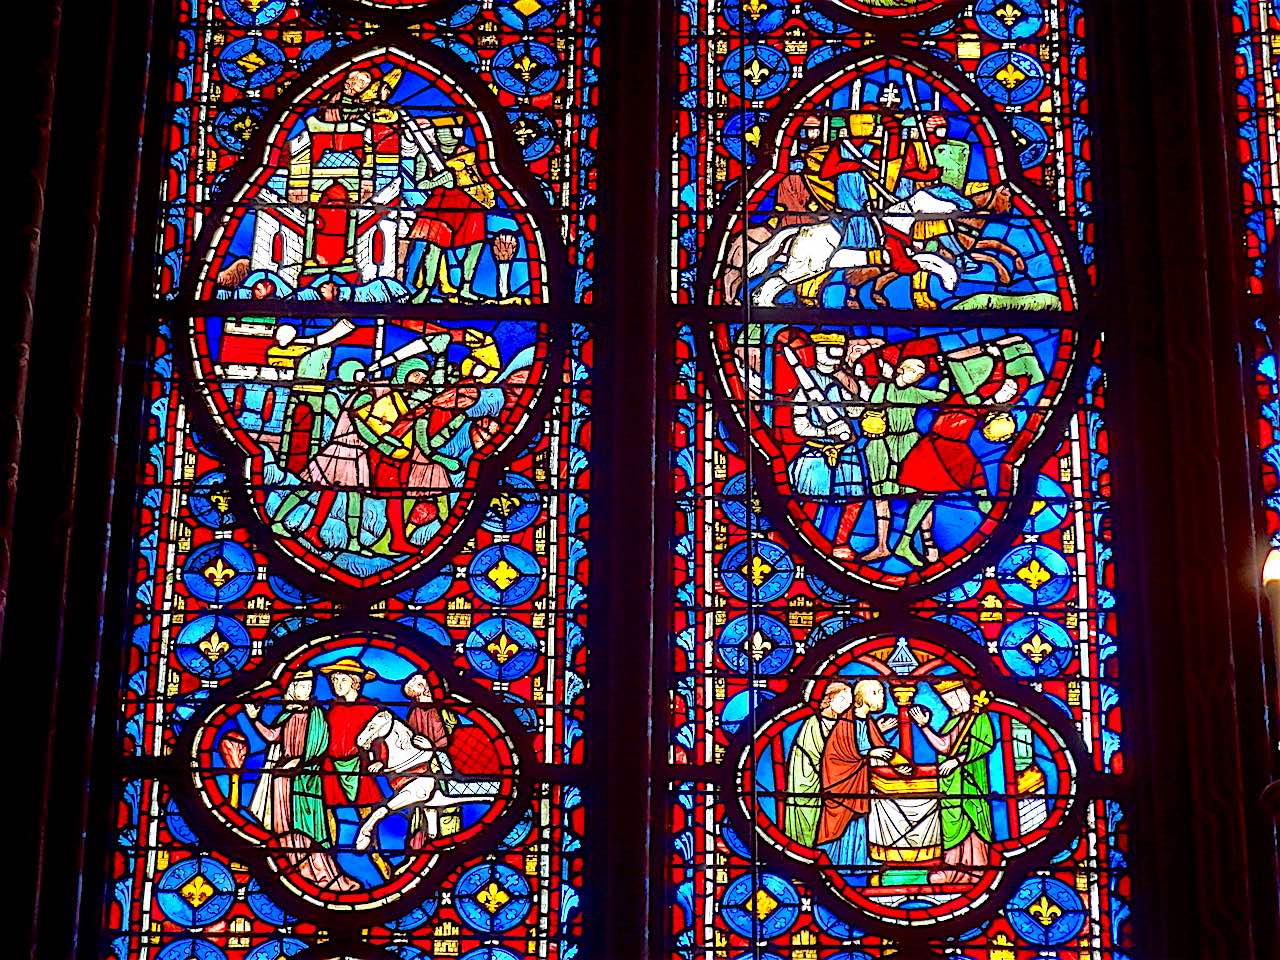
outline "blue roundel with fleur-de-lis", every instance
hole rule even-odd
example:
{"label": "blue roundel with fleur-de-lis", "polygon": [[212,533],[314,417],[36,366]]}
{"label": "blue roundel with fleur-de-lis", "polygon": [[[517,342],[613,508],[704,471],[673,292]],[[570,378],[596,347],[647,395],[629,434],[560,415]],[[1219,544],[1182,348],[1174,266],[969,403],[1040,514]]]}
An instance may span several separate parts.
{"label": "blue roundel with fleur-de-lis", "polygon": [[795,654],[795,641],[786,625],[776,618],[762,614],[745,614],[729,621],[721,631],[717,641],[717,650],[722,660],[736,673],[764,676],[779,674],[789,666]]}
{"label": "blue roundel with fleur-de-lis", "polygon": [[199,548],[190,555],[183,567],[183,583],[196,598],[207,603],[221,605],[240,599],[248,592],[254,581],[257,571],[256,561],[251,552],[243,546],[231,540],[218,540]]}
{"label": "blue roundel with fleur-de-lis", "polygon": [[494,80],[500,87],[517,96],[524,97],[537,96],[548,92],[558,83],[561,72],[558,56],[549,45],[530,40],[523,40],[503,46],[493,58],[491,68]]}
{"label": "blue roundel with fleur-de-lis", "polygon": [[760,100],[773,98],[782,92],[791,79],[789,62],[783,53],[765,44],[748,44],[731,51],[723,62],[722,71],[726,83],[735,94],[747,100]]}
{"label": "blue roundel with fleur-de-lis", "polygon": [[1044,13],[1040,0],[978,0],[974,9],[975,22],[982,31],[995,39],[1005,42],[1024,40],[1036,35],[1044,25]]}
{"label": "blue roundel with fleur-de-lis", "polygon": [[496,863],[477,866],[462,874],[454,888],[454,903],[463,922],[477,932],[488,934],[509,930],[521,923],[528,914],[531,903],[531,891],[526,878],[510,866]]}
{"label": "blue roundel with fleur-de-lis", "polygon": [[758,496],[745,471],[729,477],[723,486],[719,503],[729,521],[739,528],[755,531],[767,531],[772,529],[772,525],[764,511]]}
{"label": "blue roundel with fleur-de-lis", "polygon": [[731,594],[742,601],[765,603],[776,600],[786,592],[794,577],[794,564],[786,550],[777,544],[766,540],[754,539],[737,544],[726,553],[721,563],[720,572],[722,581]]}
{"label": "blue roundel with fleur-de-lis", "polygon": [[497,533],[516,533],[532,525],[542,512],[542,498],[536,490],[533,481],[518,473],[508,472],[503,478],[492,499],[481,525],[484,529]]}
{"label": "blue roundel with fleur-de-lis", "polygon": [[725,123],[721,133],[721,141],[726,150],[736,159],[749,166],[755,164],[762,138],[764,128],[768,121],[768,114],[756,111],[739,111],[732,114]]}
{"label": "blue roundel with fleur-de-lis", "polygon": [[788,0],[729,0],[723,7],[724,15],[730,26],[744,34],[759,34],[768,33],[776,29],[785,22],[787,15]]}
{"label": "blue roundel with fleur-de-lis", "polygon": [[193,517],[202,525],[215,530],[232,528],[238,524],[232,508],[230,486],[225,472],[221,470],[213,470],[198,476],[187,495],[187,505]]}
{"label": "blue roundel with fleur-de-lis", "polygon": [[980,60],[976,72],[976,78],[981,91],[998,105],[1011,106],[1024,104],[1033,100],[1043,91],[1046,81],[1044,70],[1039,61],[1024,52],[1013,50],[1000,50]]}
{"label": "blue roundel with fleur-de-lis", "polygon": [[1086,916],[1084,904],[1076,891],[1062,881],[1048,877],[1033,877],[1022,884],[1010,900],[1005,912],[1007,918],[1019,936],[1037,946],[1046,947],[1066,943],[1080,934],[1084,927]]}
{"label": "blue roundel with fleur-de-lis", "polygon": [[1044,544],[1021,545],[1005,554],[997,564],[997,579],[1013,602],[1028,606],[1042,606],[1060,601],[1070,590],[1072,580],[1070,566],[1061,553]]}
{"label": "blue roundel with fleur-de-lis", "polygon": [[259,101],[245,103],[237,103],[220,113],[214,121],[214,135],[219,144],[236,153],[242,152],[258,128],[267,112],[267,105]]}
{"label": "blue roundel with fleur-de-lis", "polygon": [[1073,653],[1073,644],[1067,631],[1059,624],[1045,617],[1030,616],[1018,619],[1004,629],[998,641],[998,649],[1002,660],[1015,675],[1028,679],[1045,679],[1059,675],[1070,663]]}
{"label": "blue roundel with fleur-de-lis", "polygon": [[482,675],[493,680],[508,682],[518,679],[528,673],[537,661],[539,648],[538,641],[530,628],[520,621],[509,617],[493,617],[475,626],[468,636],[464,648],[468,663]]}
{"label": "blue roundel with fleur-de-lis", "polygon": [[250,0],[222,0],[221,5],[226,16],[235,23],[244,26],[257,27],[266,25],[278,19],[288,7],[288,0],[259,0],[255,3]]}
{"label": "blue roundel with fleur-de-lis", "polygon": [[234,617],[219,613],[201,616],[187,622],[179,632],[175,644],[175,653],[183,668],[202,680],[222,680],[229,677],[247,662],[251,646],[250,636],[245,627]]}
{"label": "blue roundel with fleur-de-lis", "polygon": [[533,161],[546,156],[555,147],[557,130],[555,123],[541,111],[529,108],[508,111],[507,118],[513,136],[521,149],[524,160]]}
{"label": "blue roundel with fleur-de-lis", "polygon": [[178,925],[191,928],[207,926],[221,919],[234,903],[236,886],[233,876],[226,865],[210,857],[198,856],[182,860],[172,865],[163,873],[157,886],[157,903],[166,916]]}

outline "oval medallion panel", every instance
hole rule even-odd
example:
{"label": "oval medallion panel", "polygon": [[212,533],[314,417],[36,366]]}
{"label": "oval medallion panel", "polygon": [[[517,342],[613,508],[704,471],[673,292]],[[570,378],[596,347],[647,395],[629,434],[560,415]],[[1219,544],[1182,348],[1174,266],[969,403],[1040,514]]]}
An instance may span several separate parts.
{"label": "oval medallion panel", "polygon": [[739,810],[767,846],[794,868],[809,869],[860,919],[896,925],[962,923],[969,912],[993,901],[1013,873],[1024,874],[1062,846],[1045,841],[1068,827],[1078,788],[1078,765],[1070,746],[1078,741],[1064,713],[1050,701],[1007,681],[981,676],[972,663],[939,641],[911,637],[875,636],[847,643],[815,667],[793,697],[772,702],[738,759]]}
{"label": "oval medallion panel", "polygon": [[757,166],[745,205],[720,216],[719,261],[708,267],[704,290],[710,304],[749,306],[745,319],[709,322],[707,355],[727,410],[764,461],[754,478],[762,501],[821,575],[851,581],[851,586],[901,590],[956,575],[1030,503],[1023,475],[1038,468],[1058,435],[1052,424],[1071,383],[1078,340],[1076,267],[1056,220],[1036,192],[1005,169],[1008,132],[999,130],[984,93],[895,54],[848,60],[826,81],[802,92],[777,126],[750,134],[774,148]]}
{"label": "oval medallion panel", "polygon": [[204,266],[191,295],[208,305],[189,323],[188,354],[211,435],[240,466],[238,488],[262,546],[273,546],[316,577],[354,589],[382,587],[444,555],[455,536],[470,531],[480,493],[535,427],[548,380],[559,374],[558,340],[544,310],[552,295],[552,263],[562,261],[554,231],[543,232],[544,201],[535,186],[515,187],[522,173],[520,154],[484,89],[471,90],[432,64],[446,54],[375,47],[358,54],[346,48],[316,68],[315,79],[274,124],[265,124],[247,153],[247,175],[202,237]]}
{"label": "oval medallion panel", "polygon": [[511,721],[483,692],[448,683],[403,637],[379,631],[345,631],[317,637],[284,656],[275,668],[234,690],[193,717],[180,755],[190,762],[192,821],[210,825],[212,845],[256,866],[263,880],[305,910],[351,912],[388,908],[401,912],[425,895],[424,882],[442,863],[477,854],[514,814],[520,765]]}

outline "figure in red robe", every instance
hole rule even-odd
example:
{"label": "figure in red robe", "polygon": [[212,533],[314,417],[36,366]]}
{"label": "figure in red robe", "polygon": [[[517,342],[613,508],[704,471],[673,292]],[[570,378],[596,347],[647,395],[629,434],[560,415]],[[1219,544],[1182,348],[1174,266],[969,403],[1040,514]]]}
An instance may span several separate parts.
{"label": "figure in red robe", "polygon": [[[932,534],[937,499],[956,494],[976,495],[978,510],[987,514],[991,505],[985,468],[971,446],[972,435],[981,427],[984,437],[993,444],[1014,441],[1018,427],[1007,407],[1044,379],[1044,372],[1025,338],[1015,335],[987,345],[971,347],[945,356],[953,387],[953,393],[941,404],[927,433],[916,443],[902,463],[898,481],[904,490],[920,495],[910,508],[904,532],[895,552],[916,567],[939,561],[940,553]],[[1001,460],[1000,487],[1005,485],[1013,450]],[[925,556],[922,562],[911,543],[918,530]],[[1025,439],[1019,438],[1017,453],[1025,444]]]}
{"label": "figure in red robe", "polygon": [[885,708],[884,686],[880,681],[868,679],[855,683],[852,704],[837,720],[824,746],[822,760],[823,805],[816,838],[817,844],[840,871],[850,876],[854,883],[865,884],[869,865],[867,819],[870,809],[870,773],[872,767],[891,763],[895,750],[887,744],[882,728],[896,726],[894,720],[878,721],[873,715]]}
{"label": "figure in red robe", "polygon": [[[364,682],[376,679],[375,673],[353,658],[344,658],[321,668],[321,672],[328,678],[336,700],[328,707],[327,716],[330,738],[325,764],[324,801],[329,808],[348,806],[363,808],[379,805],[386,799],[376,779],[385,758],[377,753],[365,752],[357,743],[357,737],[382,708],[377,704],[359,700]],[[374,751],[386,749],[375,744]]]}

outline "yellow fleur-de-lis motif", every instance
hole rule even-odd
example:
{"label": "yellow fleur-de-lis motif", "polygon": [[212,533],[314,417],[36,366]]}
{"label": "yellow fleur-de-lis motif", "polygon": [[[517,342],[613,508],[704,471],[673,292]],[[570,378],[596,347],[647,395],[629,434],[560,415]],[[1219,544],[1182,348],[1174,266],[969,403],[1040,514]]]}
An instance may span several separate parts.
{"label": "yellow fleur-de-lis motif", "polygon": [[1038,665],[1050,656],[1056,649],[1053,645],[1045,640],[1039,633],[1035,633],[1026,641],[1020,645],[1019,649],[1029,660]]}
{"label": "yellow fleur-de-lis motif", "polygon": [[1011,91],[1026,79],[1027,75],[1013,63],[1009,62],[1002,69],[995,74],[995,79],[999,81],[1006,89]]}
{"label": "yellow fleur-de-lis motif", "polygon": [[197,873],[180,888],[178,892],[191,907],[198,908],[215,895],[216,890],[203,875]]}
{"label": "yellow fleur-de-lis motif", "polygon": [[1002,6],[994,11],[995,16],[1001,20],[1007,27],[1011,27],[1026,15],[1023,11],[1011,2],[1007,2]]}
{"label": "yellow fleur-de-lis motif", "polygon": [[526,53],[520,59],[513,62],[512,67],[526,83],[538,72],[542,70],[542,65]]}
{"label": "yellow fleur-de-lis motif", "polygon": [[220,589],[232,580],[239,573],[236,569],[225,562],[223,557],[219,556],[216,560],[202,571],[203,576],[215,587]]}
{"label": "yellow fleur-de-lis motif", "polygon": [[766,581],[775,568],[758,555],[754,555],[749,564],[743,567],[742,571],[756,588],[761,587]]}
{"label": "yellow fleur-de-lis motif", "polygon": [[974,708],[979,711],[985,710],[992,703],[992,698],[989,692],[985,690],[979,690],[972,698],[972,703]]}
{"label": "yellow fleur-de-lis motif", "polygon": [[[240,141],[246,142],[251,138],[255,125],[251,114],[247,113],[233,123],[231,129]],[[211,502],[222,512],[225,512],[226,506],[219,507],[216,501],[211,498]]]}
{"label": "yellow fleur-de-lis motif", "polygon": [[747,143],[752,146],[757,148],[760,146],[762,133],[759,125],[754,125],[745,133],[744,138]]}
{"label": "yellow fleur-de-lis motif", "polygon": [[266,4],[267,0],[241,0],[248,11],[255,14]]}
{"label": "yellow fleur-de-lis motif", "polygon": [[766,79],[770,76],[772,71],[767,67],[757,58],[753,58],[749,64],[743,68],[742,75],[754,85],[758,86]]}
{"label": "yellow fleur-de-lis motif", "polygon": [[[517,141],[522,147],[528,145],[537,135],[537,130],[522,119],[512,130]],[[495,503],[502,499],[499,497],[494,500]]]}
{"label": "yellow fleur-de-lis motif", "polygon": [[215,663],[226,655],[230,650],[230,645],[217,631],[213,631],[198,643],[197,647],[210,663]]}
{"label": "yellow fleur-de-lis motif", "polygon": [[1027,909],[1027,913],[1034,918],[1044,927],[1052,926],[1062,915],[1063,911],[1061,907],[1042,893],[1039,899],[1032,903]]}
{"label": "yellow fleur-de-lis motif", "polygon": [[[209,500],[213,507],[220,513],[225,514],[230,510],[230,495],[225,491],[214,491],[209,496]],[[247,121],[239,121],[243,123]]]}
{"label": "yellow fleur-de-lis motif", "polygon": [[754,21],[759,19],[769,8],[768,3],[763,0],[743,0],[741,7],[742,12],[748,16]]}
{"label": "yellow fleur-de-lis motif", "polygon": [[520,647],[504,632],[489,642],[486,649],[497,663],[501,665],[507,662],[520,651]]}
{"label": "yellow fleur-de-lis motif", "polygon": [[[522,504],[522,500],[514,494],[503,492],[494,497],[491,502],[492,511],[505,518],[511,517]],[[537,132],[530,129],[530,136]],[[520,128],[517,128],[517,135]]]}
{"label": "yellow fleur-de-lis motif", "polygon": [[1034,591],[1039,589],[1052,578],[1051,572],[1037,559],[1033,558],[1029,563],[1018,570],[1015,575],[1030,589]]}
{"label": "yellow fleur-de-lis motif", "polygon": [[491,881],[488,885],[476,894],[476,902],[492,915],[497,913],[501,909],[512,899],[504,888],[495,881]]}

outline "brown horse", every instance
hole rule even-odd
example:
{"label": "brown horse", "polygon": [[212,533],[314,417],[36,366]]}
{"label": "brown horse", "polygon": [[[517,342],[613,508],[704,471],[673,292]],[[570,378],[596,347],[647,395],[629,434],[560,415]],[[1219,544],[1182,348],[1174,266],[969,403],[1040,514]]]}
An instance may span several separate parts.
{"label": "brown horse", "polygon": [[[975,209],[966,215],[952,218],[956,240],[973,260],[993,267],[1001,284],[1009,284],[1013,275],[1000,257],[1008,258],[1019,273],[1026,270],[1026,262],[1022,255],[1012,246],[1000,240],[981,235],[989,218],[1008,214],[1013,208],[1013,191],[1007,184],[1000,184],[977,193],[969,198]],[[858,307],[856,289],[873,280],[871,299],[877,305],[886,308],[889,304],[883,293],[886,286],[903,275],[885,262],[845,270],[845,280],[850,292],[849,306]],[[940,250],[938,254],[949,260],[955,259],[948,253]]]}

